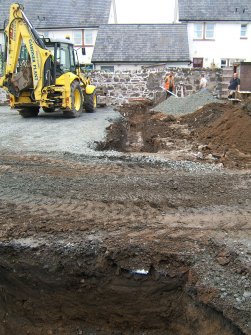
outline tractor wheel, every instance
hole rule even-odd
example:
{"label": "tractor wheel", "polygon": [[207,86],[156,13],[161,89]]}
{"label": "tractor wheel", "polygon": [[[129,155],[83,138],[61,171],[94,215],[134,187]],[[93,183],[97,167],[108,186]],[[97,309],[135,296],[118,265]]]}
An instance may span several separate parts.
{"label": "tractor wheel", "polygon": [[97,97],[95,91],[91,94],[84,94],[84,106],[87,113],[93,113],[97,105]]}
{"label": "tractor wheel", "polygon": [[37,117],[39,112],[39,107],[28,107],[24,108],[20,110],[19,109],[19,114],[24,118],[26,118]]}
{"label": "tractor wheel", "polygon": [[83,110],[83,98],[82,91],[80,85],[77,81],[74,81],[71,86],[71,92],[72,106],[72,110],[63,112],[64,117],[73,118],[79,117],[81,114]]}

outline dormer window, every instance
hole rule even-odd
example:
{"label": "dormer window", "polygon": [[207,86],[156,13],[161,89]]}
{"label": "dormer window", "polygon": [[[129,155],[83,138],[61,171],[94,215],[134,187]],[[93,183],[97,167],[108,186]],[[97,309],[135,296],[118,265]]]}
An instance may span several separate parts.
{"label": "dormer window", "polygon": [[241,24],[241,27],[240,38],[247,38],[247,24]]}
{"label": "dormer window", "polygon": [[215,24],[209,23],[195,23],[194,26],[194,39],[205,40],[215,39],[214,38],[214,30]]}

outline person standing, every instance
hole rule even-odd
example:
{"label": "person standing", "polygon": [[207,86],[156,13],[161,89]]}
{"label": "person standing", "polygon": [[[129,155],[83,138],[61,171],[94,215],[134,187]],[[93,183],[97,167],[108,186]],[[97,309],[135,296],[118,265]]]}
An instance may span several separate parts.
{"label": "person standing", "polygon": [[168,72],[165,78],[165,83],[164,87],[166,91],[166,98],[170,96],[173,91],[175,87],[174,82],[174,76],[173,72],[170,72],[169,74]]}
{"label": "person standing", "polygon": [[201,74],[201,77],[199,86],[201,91],[205,91],[207,88],[207,79],[206,79],[204,74]]}
{"label": "person standing", "polygon": [[238,73],[234,73],[232,79],[230,81],[230,85],[228,86],[229,92],[228,98],[235,98],[236,96],[236,92],[240,90],[240,79],[238,77]]}

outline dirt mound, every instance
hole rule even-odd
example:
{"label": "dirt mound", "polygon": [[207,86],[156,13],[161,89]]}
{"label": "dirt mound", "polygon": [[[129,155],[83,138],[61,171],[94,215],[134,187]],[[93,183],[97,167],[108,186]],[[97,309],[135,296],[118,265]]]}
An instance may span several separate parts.
{"label": "dirt mound", "polygon": [[228,104],[221,104],[213,103],[181,118],[181,123],[187,123],[194,136],[194,140],[196,139],[207,146],[202,149],[206,152],[212,152],[215,157],[220,157],[222,161],[227,160],[229,166],[242,167],[251,163],[251,140],[250,136],[251,130],[251,113],[246,107],[246,105],[240,107]]}
{"label": "dirt mound", "polygon": [[108,129],[108,134],[106,142],[99,144],[99,150],[116,150],[126,152],[149,152],[162,153],[174,159],[201,160],[213,163],[222,163],[225,167],[234,168],[251,168],[251,141],[250,137],[251,129],[251,101],[247,100],[243,105],[233,105],[229,102],[221,103],[211,103],[192,113],[181,116],[167,114],[150,110],[151,106],[147,103],[141,102],[126,104],[120,107],[119,111],[123,119],[112,125]]}

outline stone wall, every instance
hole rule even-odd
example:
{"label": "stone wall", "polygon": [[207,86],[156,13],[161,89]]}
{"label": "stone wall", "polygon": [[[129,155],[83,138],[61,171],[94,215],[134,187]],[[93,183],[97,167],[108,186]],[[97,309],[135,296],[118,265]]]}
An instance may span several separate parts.
{"label": "stone wall", "polygon": [[[133,98],[140,98],[149,99],[155,102],[161,101],[165,95],[163,87],[164,83],[164,78],[167,72],[165,68],[160,68],[156,69],[145,69],[140,71],[130,72],[123,72],[113,73],[94,71],[91,73],[92,83],[98,87],[106,88],[108,104],[115,105],[119,105]],[[186,96],[196,92],[199,90],[200,76],[202,72],[208,80],[208,90],[218,97],[221,96],[222,69],[204,69],[182,68],[171,68],[175,76],[175,84],[176,88],[175,93],[179,96]]]}
{"label": "stone wall", "polygon": [[[164,80],[167,71],[165,68],[151,69],[152,68],[139,71],[131,72],[122,72],[112,73],[97,71],[91,72],[92,83],[98,87],[104,88],[107,92],[107,101],[109,105],[120,105],[123,103],[128,102],[129,99],[138,98],[150,99],[156,103],[165,97],[165,93],[163,88]],[[204,73],[208,81],[208,89],[215,95],[220,97],[222,92],[222,69],[202,69],[204,70],[189,68],[171,68],[175,75],[175,84],[176,88],[175,93],[179,96],[185,96],[194,93],[199,90],[200,73]],[[0,103],[4,105],[7,101],[7,94],[0,88]]]}

